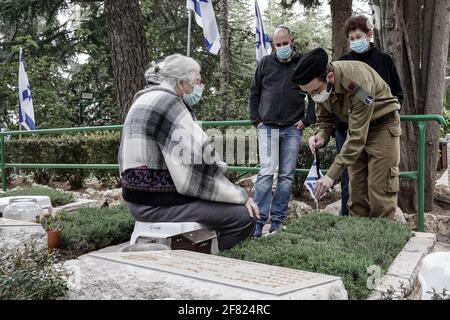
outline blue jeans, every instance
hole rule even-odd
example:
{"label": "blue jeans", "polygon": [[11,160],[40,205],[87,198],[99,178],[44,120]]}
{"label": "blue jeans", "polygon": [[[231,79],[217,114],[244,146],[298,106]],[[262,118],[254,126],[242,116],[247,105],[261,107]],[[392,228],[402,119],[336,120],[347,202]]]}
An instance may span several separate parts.
{"label": "blue jeans", "polygon": [[[258,137],[260,164],[260,168],[257,179],[255,191],[254,200],[260,210],[260,218],[257,223],[265,224],[270,214],[271,221],[281,223],[286,218],[294,180],[294,171],[296,167],[302,134],[300,130],[292,126],[281,128],[277,126],[263,124],[259,128],[258,133]],[[272,194],[273,177],[278,166],[278,176],[276,190]]]}
{"label": "blue jeans", "polygon": [[[342,174],[341,177],[341,215],[343,216],[347,216],[349,215],[349,211],[347,205],[349,198],[349,190],[348,192],[349,180],[348,171],[349,170],[345,169]],[[335,130],[337,152],[339,153],[341,150],[346,140],[347,133],[342,132],[338,130]]]}

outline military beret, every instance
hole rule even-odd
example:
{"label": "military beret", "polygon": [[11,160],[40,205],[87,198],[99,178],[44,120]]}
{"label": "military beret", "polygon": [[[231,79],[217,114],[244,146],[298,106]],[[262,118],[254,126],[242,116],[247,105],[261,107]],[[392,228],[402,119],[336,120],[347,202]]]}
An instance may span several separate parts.
{"label": "military beret", "polygon": [[321,48],[317,48],[306,54],[301,60],[298,65],[295,69],[292,81],[300,85],[304,85],[309,83],[315,78],[319,77],[323,73],[327,66],[328,62],[328,55],[325,50]]}

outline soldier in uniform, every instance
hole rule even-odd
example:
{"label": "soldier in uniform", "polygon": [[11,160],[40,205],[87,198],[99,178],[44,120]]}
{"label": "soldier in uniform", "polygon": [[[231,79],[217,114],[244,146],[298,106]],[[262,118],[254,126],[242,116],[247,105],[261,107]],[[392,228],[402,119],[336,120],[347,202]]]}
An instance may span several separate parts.
{"label": "soldier in uniform", "polygon": [[318,132],[309,139],[309,146],[313,152],[328,143],[336,118],[348,124],[349,128],[346,141],[327,174],[316,183],[314,191],[318,200],[334,183],[346,167],[349,172],[349,187],[350,199],[348,207],[352,216],[393,218],[396,210],[399,185],[400,137],[401,133],[398,99],[392,95],[389,85],[382,79],[378,73],[365,63],[357,61],[340,61],[328,63],[328,55],[321,47],[306,55],[299,64],[293,76],[293,81],[299,85],[302,91],[311,95],[316,104],[316,108]]}

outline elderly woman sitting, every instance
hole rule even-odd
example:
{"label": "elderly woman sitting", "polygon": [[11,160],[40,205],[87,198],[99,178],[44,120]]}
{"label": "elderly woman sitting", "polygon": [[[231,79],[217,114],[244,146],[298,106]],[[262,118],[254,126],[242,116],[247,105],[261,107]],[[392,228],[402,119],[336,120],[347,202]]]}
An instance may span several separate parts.
{"label": "elderly woman sitting", "polygon": [[192,107],[201,99],[203,88],[200,75],[200,66],[194,59],[176,54],[168,57],[163,61],[146,72],[146,79],[154,85],[137,93],[126,118],[122,132],[119,154],[119,163],[122,180],[123,196],[131,213],[137,221],[150,222],[197,222],[208,226],[217,231],[220,250],[228,249],[251,236],[254,231],[256,220],[259,216],[258,208],[247,194],[245,190],[233,184],[224,176],[226,165],[218,157],[204,132],[196,122]]}

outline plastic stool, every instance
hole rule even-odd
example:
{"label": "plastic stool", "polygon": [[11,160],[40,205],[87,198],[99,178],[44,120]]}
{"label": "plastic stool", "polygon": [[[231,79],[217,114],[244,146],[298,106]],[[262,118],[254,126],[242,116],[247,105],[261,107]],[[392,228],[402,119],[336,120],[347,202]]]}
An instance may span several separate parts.
{"label": "plastic stool", "polygon": [[135,244],[139,237],[152,238],[157,238],[166,239],[173,236],[186,232],[193,231],[201,229],[207,229],[207,227],[201,225],[201,224],[193,222],[170,222],[156,223],[142,222],[136,221],[132,235],[130,240],[130,244]]}

